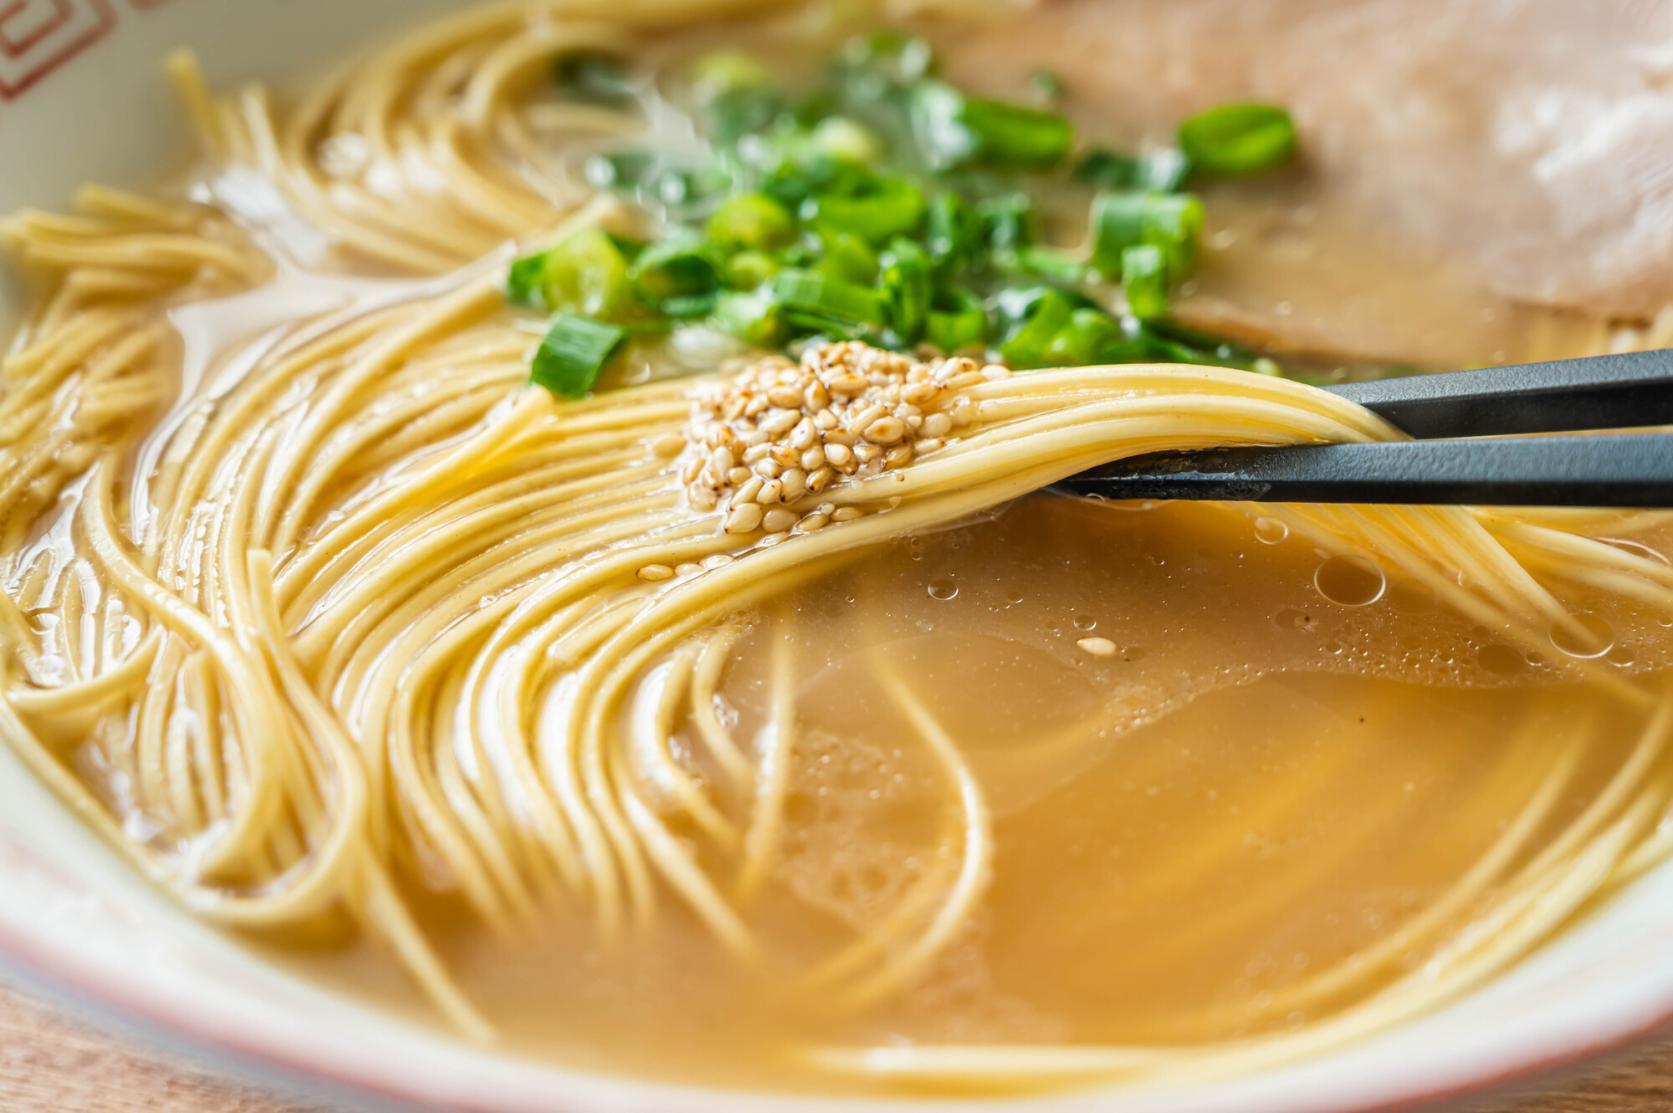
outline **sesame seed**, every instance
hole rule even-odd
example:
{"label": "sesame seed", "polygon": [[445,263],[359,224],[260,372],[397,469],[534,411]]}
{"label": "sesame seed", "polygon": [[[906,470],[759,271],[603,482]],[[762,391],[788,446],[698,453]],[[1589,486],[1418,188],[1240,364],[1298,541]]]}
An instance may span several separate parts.
{"label": "sesame seed", "polygon": [[861,517],[865,514],[861,508],[850,506],[844,506],[834,510],[831,515],[832,520],[836,522],[847,522]]}
{"label": "sesame seed", "polygon": [[666,434],[653,440],[651,447],[654,454],[660,457],[668,458],[676,456],[685,449],[686,439],[676,434]]}
{"label": "sesame seed", "polygon": [[905,435],[905,427],[903,421],[895,417],[885,417],[867,424],[864,431],[865,438],[874,444],[889,445],[896,443]]}
{"label": "sesame seed", "polygon": [[658,582],[667,580],[673,577],[674,569],[665,564],[655,563],[641,566],[636,573],[639,579],[648,582]]}
{"label": "sesame seed", "polygon": [[793,511],[783,507],[775,507],[765,513],[762,519],[762,528],[770,532],[779,532],[788,530],[794,526],[798,520],[797,514]]}
{"label": "sesame seed", "polygon": [[725,530],[729,533],[745,533],[752,532],[760,526],[763,515],[763,508],[759,503],[746,501],[735,504],[728,513],[725,523]]}
{"label": "sesame seed", "polygon": [[1076,644],[1080,649],[1095,656],[1104,657],[1110,657],[1115,655],[1117,647],[1111,640],[1101,637],[1086,637],[1078,640]]}
{"label": "sesame seed", "polygon": [[794,511],[787,505],[837,486],[849,475],[867,479],[893,471],[897,480],[918,455],[942,447],[948,434],[974,418],[974,407],[957,391],[984,380],[982,364],[964,357],[917,362],[905,355],[850,341],[822,345],[805,352],[800,364],[780,356],[763,357],[734,376],[698,386],[688,435],[679,439],[696,450],[682,470],[691,506],[707,509],[726,505],[725,528],[732,532],[765,532],[783,538],[792,527],[801,533],[860,516],[862,509]]}

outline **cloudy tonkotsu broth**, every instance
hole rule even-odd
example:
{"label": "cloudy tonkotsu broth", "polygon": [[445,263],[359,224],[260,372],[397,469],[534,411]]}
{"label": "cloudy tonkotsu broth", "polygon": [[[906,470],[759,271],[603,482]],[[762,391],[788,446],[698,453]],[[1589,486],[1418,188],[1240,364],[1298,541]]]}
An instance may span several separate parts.
{"label": "cloudy tonkotsu broth", "polygon": [[[1236,1074],[1332,1048],[1432,1008],[1499,972],[1664,855],[1673,526],[1657,514],[1094,502],[1040,490],[1100,460],[1170,447],[1397,438],[1396,430],[1309,382],[1584,352],[1653,337],[1641,306],[1609,301],[1607,282],[1513,290],[1475,248],[1389,220],[1357,162],[1328,103],[1293,91],[1302,155],[1129,191],[1046,162],[972,164],[920,169],[822,99],[825,68],[979,118],[983,103],[1023,147],[1072,120],[1076,146],[1157,157],[1179,121],[1217,102],[1278,95],[1268,74],[1193,95],[1156,76],[1153,102],[1087,73],[1075,40],[1089,11],[1133,12],[1195,72],[1203,28],[1145,3],[1062,3],[1026,17],[940,13],[903,22],[938,51],[937,78],[865,18],[814,8],[722,24],[676,6],[624,0],[615,17],[485,6],[386,46],[329,85],[211,99],[188,62],[175,64],[207,150],[184,187],[151,198],[91,189],[76,216],[18,213],[3,231],[43,291],[0,381],[0,734],[160,886],[285,964],[420,1022],[523,1055],[665,1079],[818,1091],[983,1093]],[[788,92],[722,156],[697,91]],[[1155,206],[1144,234],[1101,271],[1097,209],[1111,191]],[[964,256],[939,256],[933,215],[894,203],[918,189],[983,214]],[[1019,194],[1032,199],[1032,242],[1003,240]],[[1162,290],[1139,286],[1150,260],[1165,264]],[[925,303],[901,294],[921,263]]]}

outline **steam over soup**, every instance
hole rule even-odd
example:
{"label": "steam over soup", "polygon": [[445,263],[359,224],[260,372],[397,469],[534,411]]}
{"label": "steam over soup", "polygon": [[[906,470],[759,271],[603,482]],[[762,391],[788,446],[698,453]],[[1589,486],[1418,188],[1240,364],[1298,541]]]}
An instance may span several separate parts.
{"label": "steam over soup", "polygon": [[[1219,48],[1194,20],[1216,4],[1070,2],[1025,15],[977,7],[903,13],[623,1],[591,15],[561,3],[466,8],[299,90],[211,96],[188,57],[171,63],[204,147],[190,174],[145,195],[88,187],[74,215],[18,212],[0,230],[39,294],[0,378],[0,734],[92,825],[187,908],[307,972],[477,1042],[634,1075],[825,1092],[995,1092],[1239,1073],[1329,1049],[1419,1014],[1491,978],[1667,854],[1673,527],[1662,514],[1383,507],[1111,504],[1044,490],[1094,463],[1162,449],[1400,439],[1401,432],[1319,384],[1655,342],[1647,272],[1520,288],[1469,243],[1390,220],[1348,148],[1312,149],[1366,111],[1248,73],[1145,100],[1097,75],[1076,30],[1132,15],[1193,72]],[[1568,16],[1527,8],[1514,33],[1542,35]],[[1518,224],[1521,252],[1559,234]]]}

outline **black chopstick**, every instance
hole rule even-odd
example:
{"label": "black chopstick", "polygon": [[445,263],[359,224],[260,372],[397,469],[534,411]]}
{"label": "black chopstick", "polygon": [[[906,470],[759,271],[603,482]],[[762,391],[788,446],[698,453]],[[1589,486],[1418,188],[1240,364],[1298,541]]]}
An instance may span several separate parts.
{"label": "black chopstick", "polygon": [[1519,438],[1510,435],[1673,425],[1673,348],[1338,385],[1327,389],[1377,412],[1417,441],[1370,444],[1236,448],[1134,457],[1077,475],[1058,485],[1059,489],[1113,499],[1187,499],[1404,504],[1518,505],[1673,508],[1673,433]]}
{"label": "black chopstick", "polygon": [[1673,436],[1654,434],[1615,434],[1592,436],[1436,440],[1357,444],[1238,448],[1136,456],[1074,476],[1058,486],[1072,493],[1114,499],[1169,499],[1396,504],[1456,504],[1514,506],[1673,507]]}
{"label": "black chopstick", "polygon": [[1622,428],[1673,424],[1673,348],[1443,373],[1415,375],[1334,386],[1327,389],[1373,410],[1414,438],[1483,436]]}

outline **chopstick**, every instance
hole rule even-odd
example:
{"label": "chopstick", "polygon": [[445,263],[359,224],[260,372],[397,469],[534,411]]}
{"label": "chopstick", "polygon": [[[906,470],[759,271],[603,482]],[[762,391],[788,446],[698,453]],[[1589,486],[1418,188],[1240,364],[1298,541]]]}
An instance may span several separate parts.
{"label": "chopstick", "polygon": [[1062,485],[1079,495],[1095,494],[1105,498],[1516,506],[1673,507],[1673,436],[1657,434],[1616,434],[1592,436],[1511,438],[1488,440],[1448,439],[1419,441],[1222,449],[1187,453],[1162,453],[1130,458],[1071,478]]}
{"label": "chopstick", "polygon": [[1133,457],[1081,473],[1057,485],[1071,493],[1115,499],[1202,499],[1262,501],[1629,507],[1673,507],[1673,435],[1652,433],[1520,438],[1506,435],[1673,425],[1673,348],[1340,385],[1329,389],[1373,410],[1418,440],[1388,443],[1235,448]]}
{"label": "chopstick", "polygon": [[1416,375],[1338,385],[1326,389],[1369,408],[1414,438],[1481,436],[1591,430],[1673,424],[1673,349],[1659,349],[1445,373]]}

